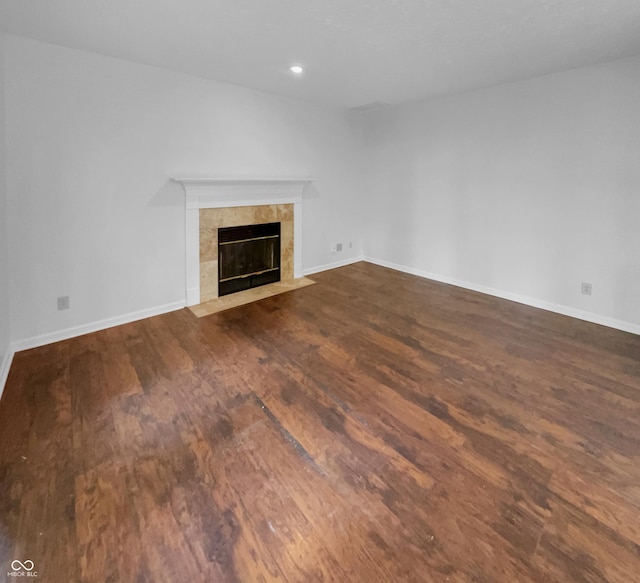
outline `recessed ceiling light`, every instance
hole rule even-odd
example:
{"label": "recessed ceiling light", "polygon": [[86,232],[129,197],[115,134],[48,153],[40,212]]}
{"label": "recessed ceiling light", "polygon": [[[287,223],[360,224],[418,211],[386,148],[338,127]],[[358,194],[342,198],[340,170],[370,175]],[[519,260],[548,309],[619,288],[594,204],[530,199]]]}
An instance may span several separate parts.
{"label": "recessed ceiling light", "polygon": [[299,75],[303,73],[303,68],[300,66],[298,65],[294,65],[290,67],[290,71],[295,74],[298,75]]}

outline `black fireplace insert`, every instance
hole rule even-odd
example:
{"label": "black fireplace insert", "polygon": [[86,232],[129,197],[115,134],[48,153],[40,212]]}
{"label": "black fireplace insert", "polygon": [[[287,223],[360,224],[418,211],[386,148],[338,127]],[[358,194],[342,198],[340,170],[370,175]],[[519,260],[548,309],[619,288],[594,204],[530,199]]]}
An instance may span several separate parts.
{"label": "black fireplace insert", "polygon": [[280,222],[222,228],[218,229],[218,240],[219,282],[218,295],[222,296],[248,289],[280,281],[281,277],[280,260],[280,242],[281,226]]}

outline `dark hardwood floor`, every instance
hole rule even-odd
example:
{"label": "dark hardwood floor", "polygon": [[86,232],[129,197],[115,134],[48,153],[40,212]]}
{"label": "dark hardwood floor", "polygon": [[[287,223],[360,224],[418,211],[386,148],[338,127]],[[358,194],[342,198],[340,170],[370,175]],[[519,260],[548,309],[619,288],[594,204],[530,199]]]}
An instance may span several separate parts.
{"label": "dark hardwood floor", "polygon": [[403,582],[640,582],[640,337],[362,263],[313,276],[319,284],[199,320],[185,310],[17,354],[0,407],[0,574],[3,578],[14,560],[33,561],[39,581],[54,582]]}

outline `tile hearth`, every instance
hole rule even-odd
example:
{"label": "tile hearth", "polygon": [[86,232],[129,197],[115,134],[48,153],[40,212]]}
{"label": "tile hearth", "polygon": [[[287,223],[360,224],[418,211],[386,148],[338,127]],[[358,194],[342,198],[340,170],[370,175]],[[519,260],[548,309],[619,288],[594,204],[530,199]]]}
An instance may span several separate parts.
{"label": "tile hearth", "polygon": [[315,284],[317,282],[305,277],[278,282],[220,297],[215,298],[209,301],[190,307],[191,312],[199,318],[251,303],[257,301]]}

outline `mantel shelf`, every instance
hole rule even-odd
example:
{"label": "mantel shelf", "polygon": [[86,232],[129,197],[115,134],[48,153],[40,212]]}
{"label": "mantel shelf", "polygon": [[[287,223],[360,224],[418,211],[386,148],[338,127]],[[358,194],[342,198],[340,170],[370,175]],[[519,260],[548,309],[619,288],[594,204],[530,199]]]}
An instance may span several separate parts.
{"label": "mantel shelf", "polygon": [[176,176],[172,180],[183,185],[187,209],[200,208],[214,208],[218,207],[301,202],[304,189],[314,179],[305,178],[215,177],[209,177],[200,175]]}
{"label": "mantel shelf", "polygon": [[272,178],[250,177],[219,177],[192,175],[185,176],[177,176],[171,179],[186,186],[227,186],[231,185],[252,186],[258,187],[262,185],[267,186],[276,186],[280,185],[287,186],[291,186],[298,185],[303,186],[314,181],[314,178]]}

